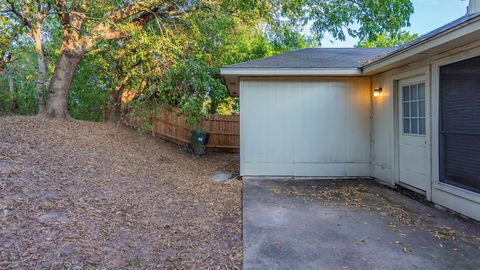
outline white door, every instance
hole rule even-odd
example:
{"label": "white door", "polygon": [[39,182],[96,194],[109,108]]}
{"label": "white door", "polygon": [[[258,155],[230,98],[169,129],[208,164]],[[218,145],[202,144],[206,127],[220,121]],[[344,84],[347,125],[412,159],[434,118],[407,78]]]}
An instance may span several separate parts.
{"label": "white door", "polygon": [[425,81],[420,79],[412,79],[408,80],[400,81],[399,106],[399,178],[400,184],[405,184],[416,189],[423,191],[427,191],[428,181],[429,167],[427,147],[427,140],[428,130],[427,125],[429,117],[426,100],[427,92]]}

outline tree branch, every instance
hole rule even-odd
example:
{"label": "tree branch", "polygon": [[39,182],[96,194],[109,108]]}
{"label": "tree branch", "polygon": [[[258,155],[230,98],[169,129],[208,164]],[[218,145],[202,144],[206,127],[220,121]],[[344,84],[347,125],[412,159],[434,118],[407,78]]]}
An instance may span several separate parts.
{"label": "tree branch", "polygon": [[[101,40],[115,40],[127,36],[127,33],[115,26],[122,23],[122,26],[128,29],[139,30],[143,28],[151,21],[157,18],[168,18],[173,19],[177,18],[186,12],[181,9],[178,5],[170,3],[164,0],[165,1],[149,1],[149,4],[141,3],[132,4],[112,13],[107,16],[107,20],[98,24],[92,29],[88,35],[82,37],[79,42],[84,52],[88,52]],[[57,0],[57,3],[61,2],[65,3],[65,0]],[[130,21],[124,23],[120,22],[128,19],[130,19]],[[195,6],[191,9],[193,10],[198,7]]]}
{"label": "tree branch", "polygon": [[66,0],[57,0],[56,3],[58,10],[58,15],[59,15],[62,26],[62,27],[69,24],[70,22],[69,16],[68,9],[67,5]]}
{"label": "tree branch", "polygon": [[114,23],[116,23],[124,19],[130,18],[130,17],[145,11],[150,10],[154,8],[153,4],[149,6],[144,6],[140,3],[137,3],[127,6],[120,10],[114,12],[108,16],[108,20]]}
{"label": "tree branch", "polygon": [[10,7],[10,11],[26,26],[31,30],[32,28],[33,30],[31,22],[20,12],[18,10],[15,6],[14,2],[11,0],[6,0]]}
{"label": "tree branch", "polygon": [[146,24],[160,15],[167,16],[169,12],[173,11],[176,7],[169,7],[162,9],[160,7],[156,7],[149,10],[145,10],[137,5],[132,5],[125,8],[112,14],[107,22],[103,22],[94,27],[90,35],[83,37],[80,42],[85,51],[90,50],[99,40],[113,40],[122,38],[126,36],[125,32],[114,28],[112,24],[121,20],[138,15],[138,17],[132,19],[129,23],[125,24],[125,28],[142,29]]}
{"label": "tree branch", "polygon": [[356,0],[347,0],[349,1],[358,7],[371,21],[375,21],[375,19],[372,13],[368,10],[361,4]]}
{"label": "tree branch", "polygon": [[14,57],[7,51],[9,50],[4,50],[6,51],[3,51],[0,60],[0,74],[1,74],[7,65],[13,63],[18,59]]}

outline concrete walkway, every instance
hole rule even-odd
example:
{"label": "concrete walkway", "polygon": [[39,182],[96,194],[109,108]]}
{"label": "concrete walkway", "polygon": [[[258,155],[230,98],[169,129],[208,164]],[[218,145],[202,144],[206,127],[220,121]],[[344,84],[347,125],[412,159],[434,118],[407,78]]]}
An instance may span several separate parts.
{"label": "concrete walkway", "polygon": [[372,181],[350,180],[289,181],[269,180],[244,180],[244,269],[422,269],[480,269],[480,224],[462,219],[379,185]]}

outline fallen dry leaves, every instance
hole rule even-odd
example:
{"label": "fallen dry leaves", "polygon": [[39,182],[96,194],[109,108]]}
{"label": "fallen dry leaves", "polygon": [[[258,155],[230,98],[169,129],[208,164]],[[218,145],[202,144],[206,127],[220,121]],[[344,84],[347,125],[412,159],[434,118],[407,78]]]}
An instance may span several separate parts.
{"label": "fallen dry leaves", "polygon": [[[361,182],[337,180],[337,181],[326,182],[320,185],[312,185],[308,190],[304,189],[299,190],[293,187],[283,188],[275,188],[270,191],[276,194],[288,196],[299,196],[306,202],[310,202],[314,201],[326,207],[338,207],[351,208],[378,214],[379,216],[388,220],[387,226],[387,230],[397,233],[400,238],[406,238],[407,234],[402,231],[402,228],[408,228],[412,230],[426,230],[436,239],[442,241],[449,240],[454,241],[460,239],[456,235],[460,233],[452,228],[439,226],[429,220],[432,216],[428,214],[424,217],[406,209],[403,205],[394,202],[384,194],[373,188],[374,182]],[[463,233],[461,240],[469,243],[480,244],[479,239],[474,235],[466,235]],[[364,246],[367,242],[359,239],[355,244]],[[407,247],[402,250],[408,254],[413,252],[412,248]],[[394,243],[400,244],[400,240]],[[444,247],[441,243],[439,247]]]}
{"label": "fallen dry leaves", "polygon": [[78,121],[62,122],[25,117],[2,117],[0,121],[0,268],[31,269],[86,269],[90,268],[129,269],[231,269],[240,268],[242,258],[241,183],[237,181],[226,183],[214,183],[210,177],[217,172],[224,171],[237,174],[238,155],[213,153],[194,160],[184,149],[151,137],[138,134],[124,127]]}

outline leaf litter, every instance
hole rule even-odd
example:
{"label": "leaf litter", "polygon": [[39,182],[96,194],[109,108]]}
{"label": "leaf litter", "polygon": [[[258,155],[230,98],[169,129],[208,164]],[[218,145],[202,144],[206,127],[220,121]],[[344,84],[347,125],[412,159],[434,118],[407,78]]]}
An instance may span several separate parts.
{"label": "leaf litter", "polygon": [[0,269],[89,269],[93,268],[110,269],[240,269],[242,257],[242,235],[241,182],[214,183],[210,177],[218,172],[238,173],[238,154],[210,153],[194,160],[185,149],[148,136],[139,135],[125,127],[106,124],[77,121],[64,122],[27,117],[12,116],[0,118]]}
{"label": "leaf litter", "polygon": [[[386,230],[390,230],[396,232],[400,239],[407,237],[406,233],[402,231],[402,228],[409,228],[413,231],[422,230],[426,230],[436,239],[440,241],[452,241],[459,240],[476,245],[480,245],[480,238],[475,235],[469,235],[449,227],[440,226],[431,221],[432,216],[429,212],[424,216],[418,214],[393,201],[385,195],[378,192],[378,189],[372,188],[371,181],[356,182],[354,181],[335,180],[321,185],[312,185],[308,190],[302,189],[300,190],[294,187],[278,188],[273,188],[271,191],[275,194],[290,196],[297,196],[303,198],[304,202],[316,202],[326,207],[347,208],[360,210],[378,214],[382,218],[388,218],[389,221]],[[402,252],[409,253],[413,253],[412,247],[405,247]],[[359,239],[355,244],[364,246],[367,242]],[[396,241],[395,244],[400,244],[400,241]],[[444,247],[441,243],[439,247]]]}

